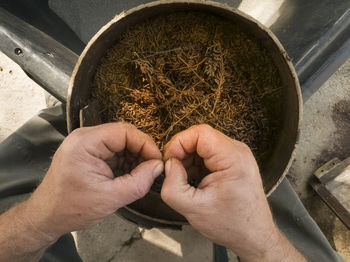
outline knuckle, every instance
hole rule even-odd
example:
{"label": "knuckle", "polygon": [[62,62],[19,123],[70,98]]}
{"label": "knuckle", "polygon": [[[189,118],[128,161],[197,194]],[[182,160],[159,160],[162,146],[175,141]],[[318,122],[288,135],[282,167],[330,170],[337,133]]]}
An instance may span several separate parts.
{"label": "knuckle", "polygon": [[118,125],[119,128],[125,129],[127,130],[135,128],[135,126],[130,123],[126,122],[119,122],[114,124]]}
{"label": "knuckle", "polygon": [[246,154],[252,155],[252,152],[250,148],[247,144],[243,143],[241,143],[241,148],[243,153]]}
{"label": "knuckle", "polygon": [[210,125],[206,124],[198,124],[200,125],[196,125],[195,128],[199,130],[201,132],[211,132],[213,129]]}
{"label": "knuckle", "polygon": [[85,128],[80,128],[76,129],[67,136],[61,146],[65,152],[75,151],[76,150],[78,146],[83,144],[83,136],[85,133]]}
{"label": "knuckle", "polygon": [[76,140],[71,137],[67,137],[64,141],[61,146],[61,150],[66,153],[67,153],[74,150],[75,147],[76,149]]}
{"label": "knuckle", "polygon": [[232,139],[233,145],[235,148],[239,150],[239,152],[243,153],[244,154],[251,154],[251,150],[249,146],[245,143],[237,140]]}
{"label": "knuckle", "polygon": [[79,143],[83,135],[85,130],[83,129],[85,128],[78,128],[80,129],[76,129],[71,133],[69,134],[65,140],[66,141],[68,142],[66,143],[70,143],[74,144]]}
{"label": "knuckle", "polygon": [[80,128],[74,129],[69,135],[68,137],[74,137],[79,136],[83,133],[86,128],[82,127]]}

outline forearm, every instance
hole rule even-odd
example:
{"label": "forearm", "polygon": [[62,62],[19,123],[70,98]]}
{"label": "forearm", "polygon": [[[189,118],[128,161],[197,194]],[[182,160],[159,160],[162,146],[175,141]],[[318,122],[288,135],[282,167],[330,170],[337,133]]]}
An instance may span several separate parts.
{"label": "forearm", "polygon": [[1,245],[0,254],[0,261],[26,261],[24,262],[38,261],[48,247],[56,241],[56,239],[40,231],[39,221],[32,221],[32,215],[34,211],[30,204],[30,199],[14,207],[2,215],[0,217],[0,247]]}
{"label": "forearm", "polygon": [[307,262],[307,260],[288,240],[276,227],[275,233],[271,234],[271,238],[264,243],[260,253],[259,257],[247,257],[245,258],[241,257],[241,261],[248,262],[278,262],[282,261],[285,262]]}

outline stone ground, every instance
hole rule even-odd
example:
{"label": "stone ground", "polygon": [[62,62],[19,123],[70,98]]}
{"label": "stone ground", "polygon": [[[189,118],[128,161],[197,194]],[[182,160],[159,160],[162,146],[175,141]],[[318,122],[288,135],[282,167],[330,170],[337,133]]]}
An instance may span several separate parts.
{"label": "stone ground", "polygon": [[[350,155],[350,59],[310,99],[304,104],[304,118],[299,145],[297,149],[295,161],[288,175],[290,180],[306,206],[333,246],[346,260],[350,262],[350,233],[313,192],[307,184],[313,172],[321,165],[336,156],[343,159]],[[139,261],[148,262],[159,261],[178,262],[182,261],[201,262],[212,261],[212,244],[189,226],[184,227],[182,231],[162,230],[158,229],[148,230],[141,229],[127,222],[114,214],[90,229],[74,233],[78,250],[84,261],[117,261],[122,262]],[[44,91],[25,75],[23,71],[0,51],[0,142],[4,139],[39,110],[45,107]],[[234,255],[230,253],[230,261],[235,261]]]}

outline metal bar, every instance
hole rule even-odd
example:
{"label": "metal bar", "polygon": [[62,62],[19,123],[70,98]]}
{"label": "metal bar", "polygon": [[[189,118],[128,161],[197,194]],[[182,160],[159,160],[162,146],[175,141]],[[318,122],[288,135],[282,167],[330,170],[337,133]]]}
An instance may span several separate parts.
{"label": "metal bar", "polygon": [[12,15],[2,8],[0,8],[0,50],[21,66],[24,71],[35,81],[59,100],[65,103],[70,77],[78,57],[75,53],[47,35],[18,18]]}
{"label": "metal bar", "polygon": [[328,79],[350,56],[350,9],[348,9],[338,20],[317,42],[295,65],[296,71],[301,85],[304,102],[311,97],[312,94],[318,90]]}
{"label": "metal bar", "polygon": [[327,59],[323,65],[319,68],[317,72],[310,76],[305,83],[301,86],[303,99],[304,104],[324,83],[350,58],[350,39],[344,43],[342,47],[337,50],[334,54]]}
{"label": "metal bar", "polygon": [[228,260],[227,249],[223,246],[213,243],[213,262],[228,262]]}
{"label": "metal bar", "polygon": [[85,45],[67,24],[50,9],[48,3],[50,1],[56,1],[54,0],[2,0],[0,3],[0,8],[2,8],[11,14],[17,17],[21,20],[29,24],[35,28],[46,34],[57,41],[77,54],[81,53],[85,46]]}

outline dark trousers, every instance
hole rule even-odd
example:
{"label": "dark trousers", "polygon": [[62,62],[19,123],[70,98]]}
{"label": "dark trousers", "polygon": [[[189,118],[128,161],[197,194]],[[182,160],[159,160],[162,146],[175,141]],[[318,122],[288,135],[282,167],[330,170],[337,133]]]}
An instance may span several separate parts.
{"label": "dark trousers", "polygon": [[[25,199],[33,192],[40,182],[45,174],[49,166],[54,153],[64,138],[67,134],[66,127],[64,107],[60,105],[58,106],[46,109],[40,112],[0,144],[0,213],[5,211],[15,204]],[[293,244],[312,262],[334,262],[343,261],[337,253],[332,248],[316,224],[309,215],[296,194],[290,185],[287,179],[284,180],[275,191],[268,199],[276,223],[280,229]],[[76,250],[72,235],[68,234],[63,236],[53,245],[47,250],[41,261],[68,261],[72,262],[81,260]]]}

